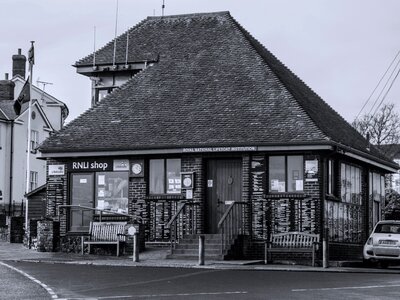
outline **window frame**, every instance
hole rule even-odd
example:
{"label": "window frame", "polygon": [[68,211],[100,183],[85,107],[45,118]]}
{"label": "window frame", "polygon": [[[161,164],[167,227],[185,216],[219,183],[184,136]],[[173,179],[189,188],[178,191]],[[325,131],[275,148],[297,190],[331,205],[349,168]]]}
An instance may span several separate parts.
{"label": "window frame", "polygon": [[31,129],[30,140],[30,152],[35,154],[37,152],[37,148],[39,145],[39,131],[34,129]]}
{"label": "window frame", "polygon": [[[268,170],[267,174],[268,180],[267,185],[268,193],[271,194],[297,193],[304,193],[304,185],[305,179],[304,162],[305,160],[304,155],[298,154],[281,154],[277,155],[271,155],[267,156],[268,158]],[[274,190],[271,189],[271,169],[270,167],[271,163],[270,159],[274,157],[283,157],[284,159],[284,169],[285,187],[285,191],[282,192]],[[301,157],[301,162],[302,168],[300,174],[299,172],[300,177],[303,182],[303,189],[301,190],[297,190],[289,191],[289,168],[288,159],[290,157]]]}
{"label": "window frame", "polygon": [[30,191],[31,191],[35,190],[38,186],[38,172],[36,171],[30,171],[29,174],[29,183]]}
{"label": "window frame", "polygon": [[[150,196],[177,196],[181,195],[182,191],[182,188],[180,184],[180,187],[179,192],[172,193],[168,193],[168,178],[168,160],[179,160],[180,167],[179,170],[179,180],[180,178],[180,174],[182,171],[182,159],[179,157],[172,157],[170,158],[155,158],[149,159],[148,178],[148,190],[147,194]],[[152,193],[151,188],[152,188],[151,183],[152,170],[151,169],[151,161],[153,160],[162,160],[163,162],[163,192],[161,193]]]}

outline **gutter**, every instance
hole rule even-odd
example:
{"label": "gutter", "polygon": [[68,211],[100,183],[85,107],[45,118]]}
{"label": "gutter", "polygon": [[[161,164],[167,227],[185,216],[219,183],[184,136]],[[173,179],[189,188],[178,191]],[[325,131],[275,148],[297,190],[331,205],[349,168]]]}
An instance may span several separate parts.
{"label": "gutter", "polygon": [[383,164],[369,159],[353,153],[349,152],[345,152],[344,155],[348,156],[370,164],[380,168],[394,173],[398,171],[396,170],[399,168],[393,168]]}

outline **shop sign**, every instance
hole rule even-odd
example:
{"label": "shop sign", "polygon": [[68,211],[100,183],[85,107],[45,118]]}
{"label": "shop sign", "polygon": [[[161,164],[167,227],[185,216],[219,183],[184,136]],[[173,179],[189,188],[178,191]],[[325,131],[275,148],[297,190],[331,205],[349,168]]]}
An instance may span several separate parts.
{"label": "shop sign", "polygon": [[239,146],[237,147],[215,147],[195,148],[183,148],[183,152],[186,153],[190,153],[209,152],[240,152],[253,151],[257,151],[257,147],[255,146]]}
{"label": "shop sign", "polygon": [[65,175],[65,166],[63,165],[49,165],[48,168],[48,175],[51,176],[60,176]]}
{"label": "shop sign", "polygon": [[70,162],[69,161],[68,167],[68,171],[71,172],[77,172],[81,171],[85,172],[90,171],[98,171],[102,172],[107,171],[113,171],[113,160],[109,159],[88,159],[86,160],[78,160]]}
{"label": "shop sign", "polygon": [[117,159],[113,161],[113,171],[129,171],[129,160],[127,159]]}

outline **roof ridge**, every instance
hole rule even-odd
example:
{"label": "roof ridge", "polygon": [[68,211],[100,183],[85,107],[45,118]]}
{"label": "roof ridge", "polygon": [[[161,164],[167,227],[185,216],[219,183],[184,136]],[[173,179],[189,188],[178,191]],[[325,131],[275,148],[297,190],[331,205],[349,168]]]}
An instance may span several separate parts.
{"label": "roof ridge", "polygon": [[[326,138],[330,139],[329,135],[325,132],[318,126],[316,122],[296,98],[292,93],[285,83],[275,71],[260,51],[258,51],[257,46],[268,52],[271,56],[285,68],[295,77],[301,81],[301,83],[308,87],[314,94],[318,96],[304,81],[291,71],[289,67],[288,67],[280,60],[270,51],[256,38],[238,22],[235,18],[231,16],[231,18],[234,24],[239,30],[255,52],[258,54],[265,64],[267,64],[270,69],[279,82],[283,85],[293,98],[299,105],[300,109],[308,116],[313,123],[320,131]],[[258,45],[254,45],[255,42]]]}
{"label": "roof ridge", "polygon": [[230,17],[230,12],[228,11],[219,11],[215,12],[208,12],[198,13],[180,14],[171,15],[161,16],[148,16],[147,18],[148,20],[153,19],[158,19],[177,18],[184,18],[188,17],[193,18],[193,17],[212,16],[216,16],[229,15]]}
{"label": "roof ridge", "polygon": [[[233,20],[238,27],[244,35],[247,40],[252,44],[256,44],[255,49],[265,62],[271,67],[270,63],[266,59],[262,53],[256,48],[260,47],[264,51],[266,51],[277,63],[281,64],[284,69],[292,76],[297,80],[305,87],[316,97],[330,109],[344,122],[347,124],[364,139],[366,139],[355,129],[328,103],[324,100],[306,83],[298,76],[287,66],[280,60],[250,33],[246,29],[241,26],[241,24],[232,17]],[[296,101],[299,102],[297,98],[293,95],[290,89],[287,85],[284,80],[281,79],[279,74],[274,71],[274,73],[291,94]],[[318,126],[317,126],[325,135],[329,137],[328,133]],[[317,124],[314,118],[303,108],[313,121],[313,122]],[[302,107],[304,106],[299,103]]]}

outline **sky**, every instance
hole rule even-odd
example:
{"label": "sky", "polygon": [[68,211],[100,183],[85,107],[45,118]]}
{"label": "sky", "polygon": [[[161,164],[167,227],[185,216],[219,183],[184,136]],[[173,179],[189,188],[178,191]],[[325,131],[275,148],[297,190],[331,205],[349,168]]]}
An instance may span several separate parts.
{"label": "sky", "polygon": [[[394,0],[192,0],[165,0],[165,15],[221,11],[229,11],[235,19],[349,122],[354,120],[400,49],[400,0]],[[12,73],[12,55],[17,53],[19,47],[26,56],[30,46],[30,41],[35,41],[35,62],[33,74],[33,82],[41,81],[53,83],[45,86],[45,91],[67,104],[70,114],[67,121],[71,121],[90,107],[90,81],[88,77],[76,73],[76,69],[71,65],[94,51],[94,27],[96,27],[96,48],[99,48],[114,38],[116,19],[116,8],[117,0],[0,0],[0,79],[4,79],[4,73]],[[162,0],[118,0],[118,12],[117,33],[122,33],[148,16],[161,15]],[[397,111],[400,111],[400,79],[397,78],[383,103],[395,103]],[[361,113],[369,113],[375,100],[380,101],[378,96],[382,83]],[[386,83],[387,77],[381,82]]]}

